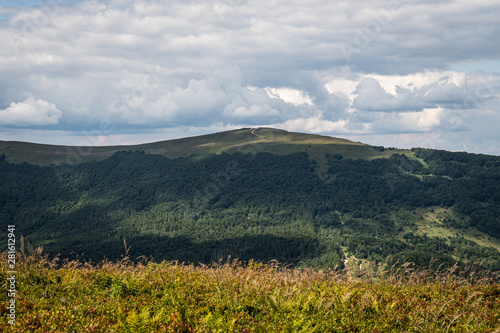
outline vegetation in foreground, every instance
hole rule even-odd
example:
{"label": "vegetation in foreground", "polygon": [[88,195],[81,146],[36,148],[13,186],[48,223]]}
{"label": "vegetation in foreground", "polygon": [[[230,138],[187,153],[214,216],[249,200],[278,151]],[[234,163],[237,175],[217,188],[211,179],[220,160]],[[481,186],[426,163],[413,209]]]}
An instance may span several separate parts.
{"label": "vegetation in foreground", "polygon": [[[11,327],[7,322],[7,294],[2,295],[0,330],[18,332],[404,332],[500,332],[500,287],[497,275],[479,276],[472,266],[438,272],[422,269],[414,270],[410,264],[375,275],[360,268],[339,271],[289,268],[272,262],[265,264],[250,261],[246,266],[236,260],[205,266],[184,265],[176,262],[130,262],[127,257],[117,262],[104,261],[94,265],[75,261],[49,261],[40,248],[22,250],[18,262],[16,324]],[[6,290],[6,262],[2,259],[2,289]]]}

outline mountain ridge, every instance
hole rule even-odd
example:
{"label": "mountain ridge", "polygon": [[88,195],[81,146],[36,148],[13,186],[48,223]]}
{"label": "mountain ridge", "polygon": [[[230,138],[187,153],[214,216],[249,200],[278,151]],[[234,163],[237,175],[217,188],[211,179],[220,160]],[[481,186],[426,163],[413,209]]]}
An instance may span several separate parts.
{"label": "mountain ridge", "polygon": [[[328,146],[373,147],[369,145],[344,139],[321,135],[292,132],[278,129],[265,128],[245,128],[195,136],[154,142],[142,144],[102,146],[77,146],[53,145],[15,141],[0,141],[0,155],[5,153],[7,161],[15,163],[21,163],[25,162],[39,165],[62,164],[72,164],[72,159],[77,156],[79,162],[99,161],[110,156],[114,153],[121,150],[138,150],[171,158],[194,155],[219,154],[224,151],[229,153],[246,151],[253,152],[261,151],[281,154],[306,150],[306,146],[311,145],[312,150]],[[250,147],[260,146],[257,150]],[[268,145],[273,145],[276,147],[263,147]],[[290,149],[293,144],[297,149]]]}

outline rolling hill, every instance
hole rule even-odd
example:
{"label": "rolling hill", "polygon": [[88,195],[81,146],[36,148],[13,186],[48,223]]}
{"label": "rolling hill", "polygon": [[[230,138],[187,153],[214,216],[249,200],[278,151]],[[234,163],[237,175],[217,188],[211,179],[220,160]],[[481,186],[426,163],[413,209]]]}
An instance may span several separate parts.
{"label": "rolling hill", "polygon": [[244,260],[278,260],[285,263],[329,267],[366,262],[375,264],[408,260],[420,265],[428,265],[431,258],[437,259],[436,265],[464,264],[484,259],[478,267],[500,271],[500,157],[417,148],[409,150],[378,147],[325,136],[295,133],[270,128],[243,129],[188,138],[131,146],[89,147],[66,147],[17,142],[0,142],[0,217],[6,224],[16,224],[19,235],[53,255],[99,260],[104,257],[115,259],[127,254],[133,257],[151,256],[156,260],[175,260],[206,263],[230,256]]}
{"label": "rolling hill", "polygon": [[318,135],[296,133],[270,128],[252,129],[247,127],[243,129],[166,141],[138,145],[97,147],[85,146],[80,147],[70,146],[47,145],[23,142],[7,141],[0,141],[0,154],[6,154],[6,160],[12,163],[21,163],[25,162],[43,166],[54,164],[73,164],[77,162],[84,162],[99,161],[109,157],[114,153],[121,150],[141,151],[170,158],[185,157],[194,155],[203,156],[213,154],[242,152],[247,153],[266,152],[281,155],[309,150],[311,154],[322,158],[326,152],[333,151],[344,154],[348,157],[354,158],[361,157],[365,158],[383,156],[378,150],[373,150],[371,146],[342,139]]}

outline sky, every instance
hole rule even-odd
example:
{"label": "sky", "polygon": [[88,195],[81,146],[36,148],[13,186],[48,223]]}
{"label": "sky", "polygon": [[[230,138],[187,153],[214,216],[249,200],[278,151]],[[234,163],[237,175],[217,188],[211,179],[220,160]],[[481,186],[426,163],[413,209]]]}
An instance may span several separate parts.
{"label": "sky", "polygon": [[244,127],[273,127],[291,131],[328,135],[380,146],[406,148],[421,147],[500,155],[500,20],[500,2],[488,0],[365,0],[334,1],[318,0],[186,0],[182,1],[128,0],[93,1],[89,0],[0,0],[0,139],[64,145],[114,145],[143,143],[224,131]]}

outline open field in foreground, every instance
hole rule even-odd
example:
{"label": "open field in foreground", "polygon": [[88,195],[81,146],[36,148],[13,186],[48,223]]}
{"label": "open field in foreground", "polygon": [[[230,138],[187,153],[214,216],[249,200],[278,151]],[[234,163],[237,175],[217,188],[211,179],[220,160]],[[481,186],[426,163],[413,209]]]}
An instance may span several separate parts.
{"label": "open field in foreground", "polygon": [[[76,261],[66,262],[49,261],[40,248],[20,253],[17,259],[17,280],[16,323],[12,327],[7,321],[7,292],[3,293],[0,310],[2,319],[0,326],[1,332],[273,332],[500,332],[500,287],[497,276],[482,277],[467,269],[457,272],[446,271],[439,273],[424,270],[416,271],[406,264],[397,271],[377,275],[353,268],[342,272],[308,269],[291,269],[275,263],[266,264],[251,262],[244,266],[238,261],[230,261],[209,266],[187,266],[173,262],[153,263],[131,263],[125,258],[119,262],[103,262],[93,265]],[[2,289],[6,292],[6,260],[2,260]]]}

